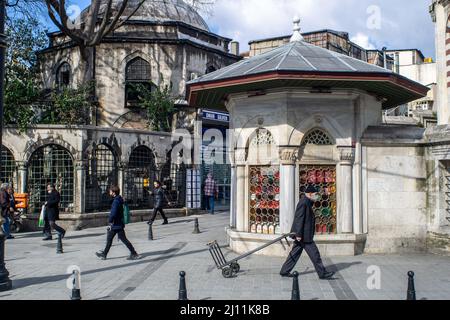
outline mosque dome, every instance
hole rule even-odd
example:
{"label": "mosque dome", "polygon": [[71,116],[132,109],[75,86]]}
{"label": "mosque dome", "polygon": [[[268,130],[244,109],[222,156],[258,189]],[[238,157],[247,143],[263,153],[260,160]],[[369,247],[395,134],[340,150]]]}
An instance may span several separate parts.
{"label": "mosque dome", "polygon": [[[191,6],[182,0],[146,0],[141,6],[133,15],[128,21],[168,22],[171,21],[183,22],[192,26],[209,32],[210,30],[207,24],[198,12]],[[126,8],[122,15],[125,18],[131,14],[142,0],[129,0]],[[102,16],[106,8],[107,0],[103,0],[99,11],[99,15]],[[123,0],[113,0],[113,6],[114,10],[118,10]],[[81,14],[81,22],[85,21],[89,6]]]}

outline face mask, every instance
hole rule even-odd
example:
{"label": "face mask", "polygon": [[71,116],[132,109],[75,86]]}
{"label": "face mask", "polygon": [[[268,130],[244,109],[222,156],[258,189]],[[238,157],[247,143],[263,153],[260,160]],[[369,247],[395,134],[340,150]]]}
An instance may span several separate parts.
{"label": "face mask", "polygon": [[315,194],[311,199],[313,201],[319,201],[321,197],[319,194]]}

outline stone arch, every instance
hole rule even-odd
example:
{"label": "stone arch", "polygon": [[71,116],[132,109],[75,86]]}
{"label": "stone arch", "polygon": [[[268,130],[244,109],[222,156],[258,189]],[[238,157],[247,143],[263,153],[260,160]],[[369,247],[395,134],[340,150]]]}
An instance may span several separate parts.
{"label": "stone arch", "polygon": [[21,160],[20,154],[13,145],[3,139],[2,143],[3,147],[4,147],[10,151],[13,156],[16,162]]}
{"label": "stone arch", "polygon": [[70,55],[67,55],[62,57],[58,58],[51,68],[51,81],[50,83],[55,86],[56,86],[57,73],[60,67],[65,63],[66,63],[70,66],[71,72],[71,79],[73,82],[75,69],[74,67],[75,65]]}
{"label": "stone arch", "polygon": [[319,127],[314,127],[304,134],[302,141],[300,145],[302,146],[308,144],[308,140],[318,140],[312,144],[318,145],[335,145],[336,143],[335,139],[324,129]]}
{"label": "stone arch", "polygon": [[51,136],[53,137],[49,137],[42,139],[40,139],[26,147],[23,157],[22,161],[28,164],[29,160],[36,150],[47,145],[56,145],[62,147],[68,151],[71,155],[74,161],[78,161],[82,160],[81,152],[77,152],[77,151],[71,144],[64,140],[60,137],[55,137]]}
{"label": "stone arch", "polygon": [[16,159],[13,153],[9,148],[4,145],[0,145],[1,158],[0,179],[0,183],[11,183],[14,187],[17,183],[17,166]]}
{"label": "stone arch", "polygon": [[[125,57],[120,63],[118,75],[119,86],[124,88],[125,87],[125,83],[126,77],[125,78],[127,65],[133,60],[137,58],[140,58],[144,60],[149,63],[151,68],[151,63],[152,59],[151,56],[140,50],[137,50],[130,54]],[[153,77],[153,73],[151,73],[152,75]]]}
{"label": "stone arch", "polygon": [[46,187],[47,183],[54,183],[61,196],[60,208],[65,211],[72,212],[74,208],[75,192],[75,168],[74,157],[70,150],[61,144],[49,143],[44,143],[34,148],[28,159],[28,163],[27,188],[30,195],[30,204],[31,212],[37,212],[40,208],[46,197]]}
{"label": "stone arch", "polygon": [[108,193],[109,187],[113,184],[117,184],[119,176],[119,158],[117,153],[104,137],[101,142],[92,146],[91,152],[87,160],[86,181],[86,201],[85,203],[87,212],[93,212],[101,210],[107,210],[110,205]]}
{"label": "stone arch", "polygon": [[[256,119],[261,118],[261,115],[257,115],[247,120],[244,125],[240,128],[238,132],[239,132],[236,138],[233,142],[234,149],[243,149],[247,148],[247,146],[250,136],[255,133],[257,129],[261,129],[265,128],[262,123],[255,126],[253,126],[254,130],[249,133],[247,129],[250,129],[250,124]],[[274,138],[275,140],[275,144],[278,145],[279,139],[279,137],[272,131],[274,130],[269,130]]]}
{"label": "stone arch", "polygon": [[322,130],[327,133],[332,140],[333,140],[334,144],[338,144],[338,140],[342,140],[346,138],[344,134],[345,130],[334,119],[319,114],[315,114],[304,120],[305,121],[300,122],[298,126],[292,130],[290,135],[288,139],[288,145],[295,146],[300,146],[306,134],[310,132],[313,128]]}
{"label": "stone arch", "polygon": [[249,136],[247,140],[246,147],[246,155],[245,157],[246,161],[255,162],[259,164],[267,163],[278,160],[278,153],[277,144],[274,136],[271,131],[264,127],[260,127],[253,131]]}
{"label": "stone arch", "polygon": [[144,144],[140,144],[131,150],[128,160],[128,163],[124,172],[124,186],[123,194],[129,206],[135,209],[146,209],[151,208],[151,200],[149,192],[152,188],[151,184],[158,178],[158,171],[156,165],[156,158],[153,150]]}

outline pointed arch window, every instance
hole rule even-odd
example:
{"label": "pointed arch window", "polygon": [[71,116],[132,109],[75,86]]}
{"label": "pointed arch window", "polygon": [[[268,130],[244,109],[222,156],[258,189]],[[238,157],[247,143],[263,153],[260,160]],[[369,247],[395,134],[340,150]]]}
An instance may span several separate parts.
{"label": "pointed arch window", "polygon": [[274,138],[273,137],[271,133],[266,129],[257,129],[253,137],[250,142],[250,147],[256,147],[266,145],[271,145],[275,144]]}
{"label": "pointed arch window", "polygon": [[322,145],[320,146],[328,145],[332,145],[334,144],[332,139],[331,138],[327,133],[320,129],[314,129],[305,135],[305,136],[301,145],[303,146],[310,145]]}
{"label": "pointed arch window", "polygon": [[56,86],[58,90],[61,90],[69,86],[70,86],[71,82],[72,74],[70,65],[66,62],[63,62],[58,68],[56,74]]}
{"label": "pointed arch window", "polygon": [[139,93],[138,86],[140,85],[144,86],[148,90],[152,91],[151,78],[151,68],[150,63],[140,57],[136,57],[127,63],[126,67],[126,71],[125,79],[126,77],[125,93],[126,107],[134,107],[138,106],[139,102]]}

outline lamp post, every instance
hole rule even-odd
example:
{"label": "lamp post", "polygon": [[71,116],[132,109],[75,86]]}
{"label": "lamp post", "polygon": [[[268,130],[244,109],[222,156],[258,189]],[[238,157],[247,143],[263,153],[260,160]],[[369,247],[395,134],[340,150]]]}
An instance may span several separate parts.
{"label": "lamp post", "polygon": [[[6,48],[5,21],[5,14],[6,0],[0,0],[0,147],[2,144],[3,116],[3,104],[4,82],[4,76],[5,60]],[[0,292],[11,290],[12,286],[12,282],[9,278],[9,273],[5,266],[4,260],[5,246],[5,235],[1,227],[0,229]],[[3,219],[0,215],[0,223],[3,223]],[[2,165],[2,164],[0,155],[0,170]]]}

